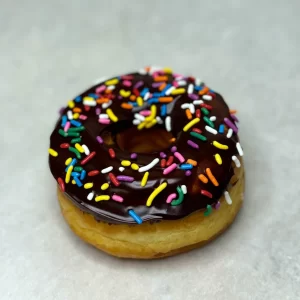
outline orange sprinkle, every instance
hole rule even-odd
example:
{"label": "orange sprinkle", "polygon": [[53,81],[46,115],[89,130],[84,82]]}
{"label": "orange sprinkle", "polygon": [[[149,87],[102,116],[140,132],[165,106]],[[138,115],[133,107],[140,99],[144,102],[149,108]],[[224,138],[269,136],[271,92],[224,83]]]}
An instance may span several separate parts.
{"label": "orange sprinkle", "polygon": [[131,102],[132,101],[135,101],[136,99],[136,97],[133,93],[130,97]]}
{"label": "orange sprinkle", "polygon": [[168,79],[168,77],[166,76],[157,76],[155,77],[154,78],[155,83],[156,82],[163,81],[167,81]]}
{"label": "orange sprinkle", "polygon": [[166,83],[162,83],[159,87],[159,90],[161,91],[168,85]]}
{"label": "orange sprinkle", "polygon": [[134,107],[130,104],[126,103],[122,103],[121,106],[122,108],[127,109],[131,109]]}
{"label": "orange sprinkle", "polygon": [[207,183],[208,181],[207,177],[205,175],[201,174],[198,176],[199,180],[200,180],[204,183]]}
{"label": "orange sprinkle", "polygon": [[209,178],[211,181],[215,186],[219,186],[219,184],[215,177],[213,175],[210,169],[211,168],[206,168],[206,173]]}
{"label": "orange sprinkle", "polygon": [[109,99],[107,98],[99,98],[95,101],[99,104],[101,104],[109,102]]}
{"label": "orange sprinkle", "polygon": [[151,67],[149,66],[147,67],[145,67],[145,71],[148,72],[150,71]]}
{"label": "orange sprinkle", "polygon": [[187,164],[190,164],[194,166],[197,166],[197,161],[190,159],[188,159],[187,162]]}
{"label": "orange sprinkle", "polygon": [[208,87],[204,87],[204,90],[203,88],[200,92],[199,90],[199,95],[203,95],[207,93],[209,90],[209,88]]}
{"label": "orange sprinkle", "polygon": [[168,103],[173,101],[173,97],[160,97],[159,100],[160,103]]}
{"label": "orange sprinkle", "polygon": [[170,142],[175,142],[176,140],[175,136],[174,138],[172,138],[171,137]]}
{"label": "orange sprinkle", "polygon": [[73,108],[73,112],[76,113],[81,113],[82,111],[82,109],[78,107],[74,107],[76,108]]}
{"label": "orange sprinkle", "polygon": [[234,110],[233,109],[229,110],[229,113],[232,114],[236,114],[237,112],[237,110]]}
{"label": "orange sprinkle", "polygon": [[109,94],[113,92],[111,91],[113,90],[107,89],[105,90],[105,94]]}
{"label": "orange sprinkle", "polygon": [[186,109],[185,112],[188,119],[191,120],[192,119],[192,115],[190,111],[190,109]]}

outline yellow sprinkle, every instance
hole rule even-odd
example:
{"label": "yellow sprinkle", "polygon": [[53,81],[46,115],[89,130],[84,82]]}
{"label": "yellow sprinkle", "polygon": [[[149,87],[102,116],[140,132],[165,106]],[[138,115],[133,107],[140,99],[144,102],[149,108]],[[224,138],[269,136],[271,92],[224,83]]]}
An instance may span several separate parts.
{"label": "yellow sprinkle", "polygon": [[133,163],[132,165],[131,163],[131,168],[134,170],[138,170],[139,168],[139,166],[137,164]]}
{"label": "yellow sprinkle", "polygon": [[75,185],[76,183],[76,182],[73,178],[72,180],[72,184]]}
{"label": "yellow sprinkle", "polygon": [[151,109],[151,114],[146,118],[145,119],[146,122],[148,122],[152,120],[156,117],[157,109],[158,108],[154,105],[151,105],[150,111]]}
{"label": "yellow sprinkle", "polygon": [[147,183],[148,178],[149,176],[149,172],[145,172],[141,182],[141,186],[144,187]]}
{"label": "yellow sprinkle", "polygon": [[66,166],[70,164],[72,160],[72,159],[70,156],[65,162],[65,164]]}
{"label": "yellow sprinkle", "polygon": [[137,127],[138,130],[141,130],[145,127],[146,123],[147,122],[141,122]]}
{"label": "yellow sprinkle", "polygon": [[131,162],[128,160],[123,160],[121,163],[122,166],[126,167],[131,165]]}
{"label": "yellow sprinkle", "polygon": [[147,200],[146,206],[149,206],[147,207],[151,206],[152,203],[154,199],[162,190],[166,188],[167,184],[165,181],[164,183],[163,183],[152,192]]}
{"label": "yellow sprinkle", "polygon": [[130,96],[131,94],[131,92],[130,91],[126,91],[122,89],[123,90],[119,90],[121,91],[119,92],[121,96],[125,98]]}
{"label": "yellow sprinkle", "polygon": [[118,120],[118,118],[109,107],[106,111],[106,112],[109,117],[113,122],[117,122]]}
{"label": "yellow sprinkle", "polygon": [[107,86],[112,85],[114,85],[118,83],[120,81],[116,78],[114,79],[112,79],[105,82],[105,83]]}
{"label": "yellow sprinkle", "polygon": [[101,185],[101,190],[105,190],[109,188],[109,184],[107,183],[105,183]]}
{"label": "yellow sprinkle", "polygon": [[78,114],[80,113],[74,113],[73,115],[73,119],[78,119],[80,115]]}
{"label": "yellow sprinkle", "polygon": [[83,101],[91,102],[95,102],[95,99],[93,97],[85,96],[83,99]]}
{"label": "yellow sprinkle", "polygon": [[73,100],[69,100],[71,101],[68,101],[68,104],[69,108],[73,109],[75,106],[75,104]]}
{"label": "yellow sprinkle", "polygon": [[89,189],[93,187],[93,183],[89,182],[91,183],[88,183],[84,184],[84,188],[87,189]]}
{"label": "yellow sprinkle", "polygon": [[173,72],[171,68],[167,67],[166,67],[164,68],[163,69],[164,73],[171,74],[173,73],[171,72]]}
{"label": "yellow sprinkle", "polygon": [[143,101],[142,97],[138,96],[140,97],[137,97],[136,101],[138,105],[138,106],[142,106],[143,105]]}
{"label": "yellow sprinkle", "polygon": [[171,95],[177,95],[185,93],[187,91],[183,88],[178,88],[180,89],[176,89],[171,92]]}
{"label": "yellow sprinkle", "polygon": [[70,166],[67,171],[65,178],[65,182],[68,183],[70,182],[71,174],[73,170],[73,166]]}
{"label": "yellow sprinkle", "polygon": [[218,154],[216,154],[215,157],[216,162],[220,165],[222,164],[222,159],[220,155]]}
{"label": "yellow sprinkle", "polygon": [[145,126],[146,128],[150,128],[154,126],[157,122],[157,120],[155,119],[151,120],[153,121],[148,122]]}
{"label": "yellow sprinkle", "polygon": [[228,148],[228,146],[220,143],[216,141],[213,141],[213,145],[218,148],[223,150],[227,150]]}
{"label": "yellow sprinkle", "polygon": [[54,150],[51,148],[49,148],[48,151],[51,156],[57,157],[58,155],[58,153]]}
{"label": "yellow sprinkle", "polygon": [[108,195],[99,195],[101,196],[97,196],[95,199],[96,202],[102,201],[106,201],[110,199],[110,196]]}
{"label": "yellow sprinkle", "polygon": [[187,132],[185,131],[187,131],[196,124],[200,121],[200,118],[196,118],[192,120],[188,123],[188,124],[184,126],[183,131]]}
{"label": "yellow sprinkle", "polygon": [[76,143],[75,146],[75,147],[80,153],[84,153],[84,149],[83,148],[80,144]]}

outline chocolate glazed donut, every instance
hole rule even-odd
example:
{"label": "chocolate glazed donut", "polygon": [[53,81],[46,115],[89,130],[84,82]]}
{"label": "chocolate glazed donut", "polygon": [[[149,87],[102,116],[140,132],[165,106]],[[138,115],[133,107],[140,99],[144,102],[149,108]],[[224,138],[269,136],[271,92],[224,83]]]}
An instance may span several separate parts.
{"label": "chocolate glazed donut", "polygon": [[[69,102],[51,135],[49,164],[52,173],[62,190],[76,206],[94,216],[96,220],[119,224],[123,223],[130,224],[152,221],[180,219],[196,211],[203,209],[203,213],[207,215],[221,204],[217,202],[227,189],[233,174],[234,166],[239,166],[238,155],[243,155],[237,134],[236,117],[231,113],[222,96],[208,88],[205,84],[194,78],[171,73],[170,69],[154,70],[146,69],[141,72],[116,77],[94,86]],[[229,193],[226,197],[230,203]]]}

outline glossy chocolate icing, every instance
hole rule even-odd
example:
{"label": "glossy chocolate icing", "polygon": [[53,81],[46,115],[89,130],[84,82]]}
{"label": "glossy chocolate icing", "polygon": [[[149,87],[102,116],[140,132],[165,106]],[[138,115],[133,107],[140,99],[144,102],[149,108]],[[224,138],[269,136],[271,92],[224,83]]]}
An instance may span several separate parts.
{"label": "glossy chocolate icing", "polygon": [[[204,209],[209,205],[215,205],[226,189],[233,174],[232,156],[237,154],[236,143],[239,139],[235,133],[230,139],[226,137],[226,128],[224,133],[215,135],[205,130],[206,124],[201,113],[201,120],[192,128],[198,128],[207,139],[205,142],[192,138],[188,132],[184,132],[183,128],[189,121],[186,116],[185,110],[180,107],[184,103],[192,103],[192,100],[187,93],[175,96],[173,101],[167,104],[167,116],[171,116],[172,124],[172,133],[176,140],[174,144],[185,159],[192,159],[198,162],[197,166],[192,169],[190,176],[186,176],[184,170],[177,169],[167,175],[163,175],[163,168],[158,164],[149,171],[150,175],[146,186],[142,188],[140,184],[144,174],[127,167],[122,174],[119,170],[122,160],[129,160],[141,166],[147,165],[155,158],[160,158],[159,153],[138,154],[136,159],[130,159],[131,153],[122,150],[116,141],[116,136],[125,129],[135,127],[132,123],[135,113],[141,108],[137,107],[131,110],[121,108],[121,103],[129,100],[119,96],[120,89],[132,91],[134,85],[141,80],[144,84],[139,91],[148,86],[150,93],[158,92],[157,88],[152,87],[154,80],[152,75],[146,74],[134,73],[129,75],[133,78],[131,87],[124,86],[121,79],[109,97],[113,98],[110,108],[118,118],[118,122],[107,125],[99,123],[93,106],[87,112],[82,102],[75,103],[88,118],[84,121],[79,120],[86,129],[80,133],[82,138],[81,144],[87,145],[90,151],[95,151],[96,155],[83,168],[88,172],[94,170],[101,170],[109,166],[113,166],[113,172],[115,176],[122,175],[131,176],[135,179],[132,183],[122,182],[118,187],[111,184],[108,190],[102,192],[100,188],[103,183],[110,181],[108,173],[85,178],[84,183],[93,182],[93,189],[85,189],[71,183],[65,185],[65,193],[74,204],[78,206],[81,210],[91,214],[98,220],[116,224],[120,223],[135,224],[134,220],[128,215],[128,210],[133,209],[144,221],[152,221],[180,219],[198,210]],[[76,156],[68,150],[59,148],[62,143],[69,143],[73,137],[63,137],[57,132],[61,128],[61,117],[55,127],[50,139],[50,147],[58,152],[58,157],[49,156],[49,165],[54,178],[65,178],[65,159]],[[220,124],[224,124],[224,118],[228,118],[234,122],[230,115],[228,106],[220,95],[211,91],[213,99],[204,103],[212,106],[209,116],[216,116],[215,129],[218,130]],[[177,206],[167,205],[166,200],[169,194],[175,193],[178,185],[186,185],[187,192],[182,203]],[[87,196],[92,190],[97,195],[105,194],[110,196],[117,194],[123,197],[124,201],[120,203],[112,200],[96,202],[95,200],[87,200]],[[206,168],[210,168],[220,186],[214,186],[210,180],[206,185],[198,179],[198,174],[205,174]],[[146,201],[155,188],[164,182],[168,182],[167,186],[154,200],[150,207],[146,207]],[[229,150],[221,150],[212,145],[213,140],[229,146]],[[80,95],[84,97],[94,92],[102,83],[92,87]],[[199,149],[195,149],[187,145],[187,140],[192,140],[199,145]],[[97,143],[96,136],[104,137],[105,141],[109,141],[110,145]],[[218,152],[222,158],[222,165],[217,164],[214,156]],[[208,191],[213,195],[212,199],[200,193],[202,188]],[[115,158],[111,158],[108,152],[108,148],[113,148],[116,154]],[[168,74],[168,84],[175,80],[173,74]],[[163,151],[168,157],[173,154],[170,148]],[[194,83],[194,77],[184,78],[189,83]],[[156,103],[157,109],[159,115],[161,103]],[[64,115],[71,109],[67,107],[63,112]],[[164,124],[154,126],[164,128]],[[105,109],[101,109],[101,113],[105,113]],[[174,162],[180,163],[175,157]],[[101,104],[96,106],[101,108]],[[77,165],[81,165],[79,160]]]}

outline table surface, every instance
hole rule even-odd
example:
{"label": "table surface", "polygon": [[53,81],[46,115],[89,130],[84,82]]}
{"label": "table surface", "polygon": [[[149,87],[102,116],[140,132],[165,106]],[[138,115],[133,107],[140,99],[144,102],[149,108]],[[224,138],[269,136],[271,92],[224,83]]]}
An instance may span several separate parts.
{"label": "table surface", "polygon": [[[161,300],[194,299],[300,299],[300,206],[299,195],[300,161],[299,124],[300,106],[300,48],[299,0],[281,1],[262,0],[190,1],[109,1],[95,0],[10,1],[1,0],[0,23],[0,77],[1,174],[0,193],[0,291],[2,300],[19,299],[67,300],[87,299],[116,300],[157,299]],[[49,135],[58,116],[57,111],[69,99],[93,83],[95,79],[104,75],[115,75],[138,69],[147,65],[171,66],[178,72],[200,76],[209,85],[223,94],[230,106],[238,110],[241,121],[241,141],[245,151],[246,177],[247,184],[244,207],[230,230],[208,246],[176,257],[157,261],[142,261],[122,260],[110,257],[85,244],[72,234],[62,217],[56,200],[55,182],[49,172],[47,163]]]}

